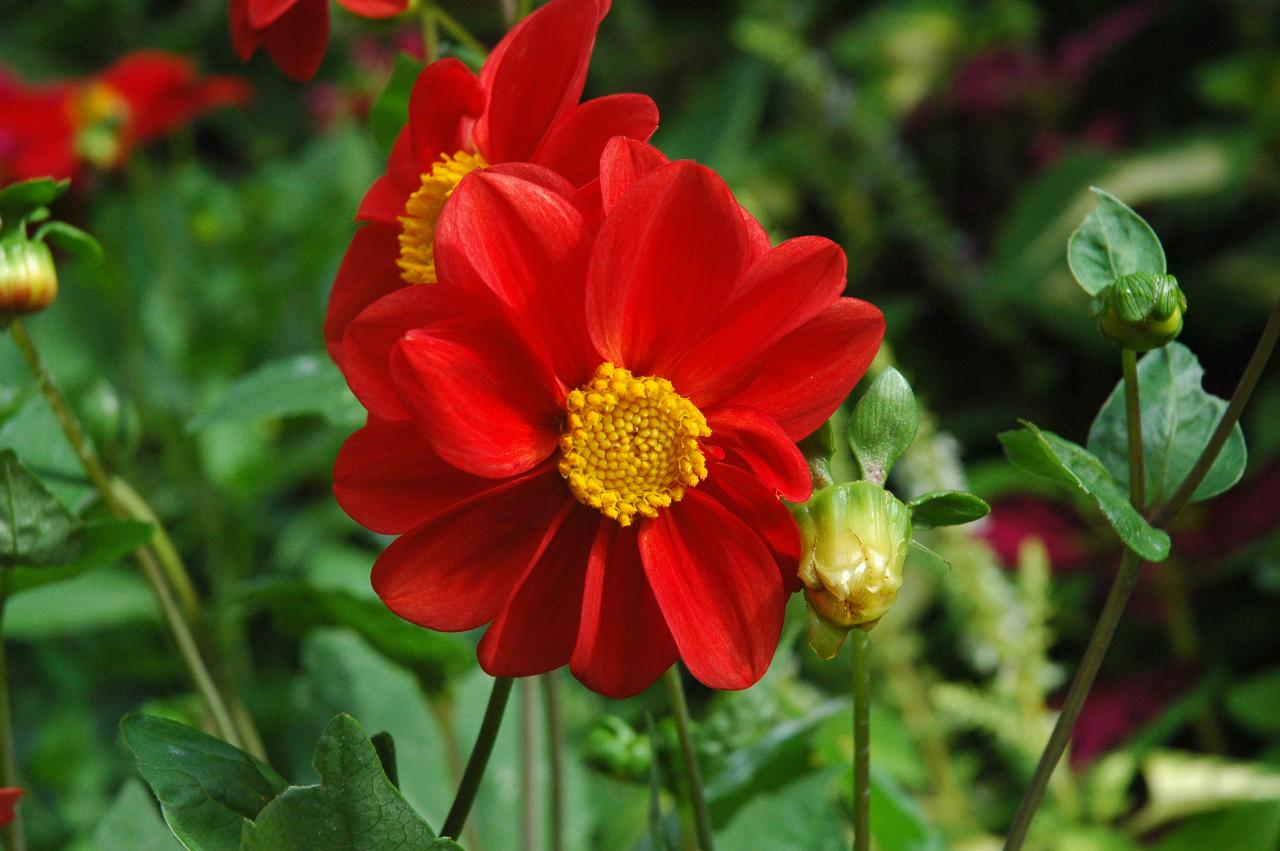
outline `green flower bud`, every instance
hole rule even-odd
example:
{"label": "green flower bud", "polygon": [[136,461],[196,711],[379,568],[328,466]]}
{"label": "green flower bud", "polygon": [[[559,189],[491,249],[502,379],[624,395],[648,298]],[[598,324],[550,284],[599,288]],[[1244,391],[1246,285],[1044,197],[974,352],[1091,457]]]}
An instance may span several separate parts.
{"label": "green flower bud", "polygon": [[1182,328],[1187,301],[1173,275],[1139,272],[1120,277],[1094,297],[1092,311],[1104,336],[1111,342],[1121,348],[1141,352],[1163,346],[1177,338]]}
{"label": "green flower bud", "polygon": [[831,658],[851,628],[871,629],[895,602],[902,582],[902,568],[911,538],[911,516],[907,506],[881,487],[866,480],[833,485],[816,493],[807,503],[791,507],[802,536],[802,558],[798,575],[804,585],[811,615],[810,644],[821,657]]}
{"label": "green flower bud", "polygon": [[29,241],[18,231],[0,238],[0,323],[5,323],[20,316],[41,310],[53,302],[57,294],[57,274],[49,248],[42,241]]}

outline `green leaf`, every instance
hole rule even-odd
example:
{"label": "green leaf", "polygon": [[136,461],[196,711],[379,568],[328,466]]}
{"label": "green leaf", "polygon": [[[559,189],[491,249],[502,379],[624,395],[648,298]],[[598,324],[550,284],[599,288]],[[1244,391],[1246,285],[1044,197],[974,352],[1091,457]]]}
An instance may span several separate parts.
{"label": "green leaf", "polygon": [[261,810],[283,790],[284,782],[270,769],[230,744],[173,721],[135,713],[127,716],[121,721],[121,729],[126,743],[135,755],[139,770],[160,802],[166,821],[173,832],[190,851],[239,851],[244,820],[256,818]]}
{"label": "green leaf", "polygon": [[[1173,343],[1144,355],[1137,365],[1142,414],[1145,491],[1149,505],[1160,505],[1175,493],[1195,463],[1226,408],[1227,402],[1202,390],[1203,370],[1194,354],[1183,344]],[[1128,487],[1127,432],[1123,380],[1111,392],[1090,429],[1088,447],[1108,467],[1120,488]],[[1203,481],[1194,492],[1192,500],[1204,500],[1231,488],[1242,476],[1246,463],[1246,447],[1242,430],[1237,423]]]}
{"label": "green leaf", "polygon": [[160,817],[154,800],[141,783],[134,779],[129,779],[123,785],[109,809],[99,822],[93,836],[92,848],[98,851],[182,851],[182,847]]}
{"label": "green leaf", "polygon": [[914,799],[887,774],[873,767],[871,773],[871,830],[877,846],[884,851],[940,851],[943,847],[942,840]]}
{"label": "green leaf", "polygon": [[153,591],[135,568],[120,565],[103,567],[57,583],[31,588],[15,596],[5,610],[4,635],[14,640],[43,641],[135,624],[161,624],[161,618]]}
{"label": "green leaf", "polygon": [[1210,849],[1270,849],[1280,846],[1280,803],[1266,802],[1239,806],[1223,811],[1201,815],[1187,820],[1153,846],[1154,851],[1204,851]]}
{"label": "green leaf", "polygon": [[93,262],[101,262],[104,257],[103,249],[96,239],[88,233],[72,225],[58,221],[53,221],[44,224],[37,230],[33,238],[36,241],[43,241],[77,258]]}
{"label": "green leaf", "polygon": [[1159,239],[1146,221],[1121,201],[1100,188],[1090,187],[1098,197],[1098,203],[1068,240],[1068,260],[1071,271],[1079,284],[1091,295],[1095,295],[1122,276],[1140,272],[1163,274],[1167,271],[1165,255]]}
{"label": "green leaf", "polygon": [[58,180],[47,177],[43,177],[12,184],[0,191],[0,231],[10,230],[37,209],[48,205],[66,191],[71,183],[68,179]]}
{"label": "green leaf", "polygon": [[973,494],[960,491],[937,491],[924,494],[909,502],[907,507],[911,512],[913,528],[926,529],[944,526],[960,525],[978,520],[990,513],[990,507],[985,501]]}
{"label": "green leaf", "polygon": [[369,738],[377,753],[381,765],[391,784],[399,788],[398,772],[397,768],[395,744],[394,739],[388,731],[382,731]]}
{"label": "green leaf", "polygon": [[1142,770],[1148,793],[1148,802],[1132,819],[1131,825],[1136,833],[1144,833],[1165,824],[1194,814],[1231,808],[1241,804],[1266,801],[1280,803],[1280,774],[1275,768],[1258,763],[1231,761],[1217,757],[1173,751],[1152,753],[1143,763]]}
{"label": "green leaf", "polygon": [[270,363],[239,379],[216,401],[188,424],[188,431],[195,432],[215,423],[249,421],[266,418],[313,414],[322,416],[336,425],[350,425],[361,420],[362,410],[348,389],[344,377],[324,354],[303,354]]}
{"label": "green leaf", "polygon": [[1100,509],[1123,543],[1148,561],[1162,561],[1169,555],[1170,541],[1166,533],[1150,526],[1129,502],[1127,495],[1115,481],[1101,461],[1082,447],[1051,432],[1043,431],[1030,422],[1021,421],[1023,429],[1004,432],[998,436],[1009,460],[1025,471],[1065,486],[1093,501]]}
{"label": "green leaf", "polygon": [[845,830],[829,772],[803,777],[778,790],[752,797],[723,830],[717,832],[717,847],[728,849],[749,849],[753,851],[840,851],[847,848]]}
{"label": "green leaf", "polygon": [[887,368],[873,383],[854,408],[848,427],[848,438],[863,478],[882,485],[893,466],[913,442],[918,425],[918,413],[914,395],[907,381],[896,369]]}
{"label": "green leaf", "polygon": [[390,151],[397,136],[407,123],[410,97],[415,82],[423,67],[421,63],[406,53],[396,55],[393,71],[385,87],[370,109],[369,119],[372,136],[383,151]]}
{"label": "green leaf", "polygon": [[62,504],[19,460],[13,450],[5,450],[0,453],[0,567],[39,564],[58,564],[70,554],[69,539],[79,526],[78,522]]}
{"label": "green leaf", "polygon": [[146,543],[151,538],[153,527],[145,522],[105,520],[90,522],[75,532],[67,542],[65,560],[60,563],[38,564],[19,562],[7,569],[7,593],[12,594],[52,583],[71,579],[95,568],[111,564]]}
{"label": "green leaf", "polygon": [[321,780],[317,786],[291,787],[261,810],[247,836],[245,851],[421,851],[435,838],[434,833],[398,792],[385,775],[373,745],[353,716],[342,714],[331,721],[320,738],[313,763]]}
{"label": "green leaf", "polygon": [[1274,668],[1231,688],[1226,695],[1226,709],[1232,720],[1251,731],[1264,736],[1274,736],[1280,733],[1280,713],[1277,709],[1280,705],[1280,668]]}

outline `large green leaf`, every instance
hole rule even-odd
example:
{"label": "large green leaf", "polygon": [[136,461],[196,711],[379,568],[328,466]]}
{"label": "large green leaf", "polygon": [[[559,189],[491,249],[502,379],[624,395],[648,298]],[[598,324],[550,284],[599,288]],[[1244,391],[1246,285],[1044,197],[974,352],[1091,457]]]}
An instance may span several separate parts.
{"label": "large green leaf", "polygon": [[131,713],[122,720],[121,729],[126,743],[135,755],[139,770],[160,802],[165,819],[173,833],[192,851],[239,851],[244,821],[256,818],[263,807],[283,790],[284,782],[271,770],[230,744],[173,721],[152,716]]}
{"label": "large green leaf", "polygon": [[76,577],[85,572],[114,562],[146,543],[152,535],[152,527],[145,522],[104,520],[90,522],[74,532],[66,542],[62,560],[56,563],[33,563],[20,559],[10,567],[4,568],[7,575],[5,588],[9,594]]}
{"label": "large green leaf", "polygon": [[57,564],[67,559],[71,552],[70,539],[79,526],[78,522],[62,504],[19,460],[13,450],[5,450],[0,453],[0,566]]}
{"label": "large green leaf", "polygon": [[1118,277],[1138,272],[1164,274],[1167,270],[1164,251],[1157,236],[1144,219],[1113,195],[1097,187],[1090,187],[1098,198],[1098,203],[1068,240],[1068,260],[1071,271],[1080,285],[1092,296],[1111,285]]}
{"label": "large green leaf", "polygon": [[910,511],[913,529],[928,529],[943,526],[961,525],[981,519],[990,513],[990,506],[982,499],[971,493],[959,491],[933,491],[922,495],[910,501],[907,506]]}
{"label": "large green leaf", "polygon": [[92,847],[96,851],[181,851],[182,847],[160,817],[154,801],[143,785],[135,779],[129,779],[123,785],[111,806],[94,831]]}
{"label": "large green leaf", "polygon": [[[1146,354],[1138,364],[1143,434],[1145,492],[1148,504],[1159,505],[1173,495],[1189,473],[1226,408],[1227,402],[1202,390],[1203,370],[1194,354],[1185,346],[1176,342]],[[1127,432],[1123,380],[1111,392],[1089,431],[1088,448],[1108,467],[1119,486],[1128,488]],[[1242,430],[1237,423],[1208,473],[1193,494],[1192,500],[1204,500],[1231,488],[1242,476],[1246,463],[1246,448]]]}
{"label": "large green leaf", "polygon": [[261,810],[246,838],[245,851],[423,851],[435,837],[433,832],[386,777],[373,744],[353,717],[341,714],[328,724],[317,746],[314,765],[320,777],[319,786],[291,787]]}
{"label": "large green leaf", "polygon": [[362,410],[348,389],[340,372],[324,354],[298,355],[269,363],[236,381],[220,398],[191,421],[188,426],[189,431],[197,431],[215,423],[248,421],[266,418],[302,415],[320,415],[336,425],[357,425],[361,418]]}
{"label": "large green leaf", "polygon": [[1051,432],[1043,431],[1030,422],[1022,421],[1023,429],[1000,433],[999,438],[1009,459],[1025,471],[1063,485],[1095,502],[1123,543],[1148,561],[1161,561],[1169,555],[1170,541],[1166,533],[1150,526],[1137,510],[1130,504],[1128,498],[1100,460],[1078,445]]}

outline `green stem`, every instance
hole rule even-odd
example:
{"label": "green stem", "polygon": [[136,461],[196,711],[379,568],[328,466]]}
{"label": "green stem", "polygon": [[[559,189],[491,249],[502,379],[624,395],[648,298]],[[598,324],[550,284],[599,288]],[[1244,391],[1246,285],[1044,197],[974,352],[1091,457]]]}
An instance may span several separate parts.
{"label": "green stem", "polygon": [[187,619],[194,623],[200,618],[200,605],[193,581],[171,539],[155,512],[139,493],[117,476],[112,482],[115,498],[129,513],[132,517],[152,525],[155,530],[149,544],[165,572],[167,579],[180,602]]}
{"label": "green stem", "polygon": [[[203,659],[188,623],[175,600],[157,560],[149,548],[141,547],[134,553],[160,605],[166,622],[182,659],[213,720],[216,733],[238,747],[241,743],[229,711]],[[68,404],[22,323],[15,320],[10,329],[12,338],[59,422],[61,429],[108,509],[119,519],[128,519],[133,516],[118,499],[112,482],[91,444],[85,436]]]}
{"label": "green stem", "polygon": [[428,0],[422,6],[422,24],[424,47],[424,58],[427,65],[439,59],[438,26],[438,9],[432,0]]}
{"label": "green stem", "polygon": [[852,695],[854,747],[853,766],[853,851],[870,851],[871,845],[870,826],[870,748],[869,725],[870,681],[870,658],[869,633],[860,629],[854,629],[850,636],[853,665]]}
{"label": "green stem", "polygon": [[540,679],[543,691],[545,721],[547,734],[550,790],[550,847],[556,851],[564,847],[563,835],[564,797],[563,757],[564,743],[563,721],[556,671],[545,673]]}
{"label": "green stem", "polygon": [[518,0],[516,14],[516,22],[520,21],[530,13],[532,4],[531,0]]}
{"label": "green stem", "polygon": [[[0,589],[0,787],[13,787],[18,785],[12,726],[7,659],[7,647],[4,640],[2,628],[4,609],[8,594],[7,584],[8,574],[6,570],[2,584],[6,587]],[[3,829],[4,848],[8,851],[25,851],[26,847],[20,816],[15,814],[14,819]]]}
{"label": "green stem", "polygon": [[1137,369],[1137,358],[1134,350],[1124,349],[1122,354],[1123,379],[1125,394],[1125,402],[1129,472],[1129,485],[1130,501],[1139,512],[1144,511],[1145,497],[1145,476],[1143,454],[1143,436],[1141,420],[1140,391]]}
{"label": "green stem", "polygon": [[1151,521],[1156,527],[1163,527],[1184,508],[1216,460],[1220,451],[1240,418],[1274,350],[1280,334],[1280,301],[1276,301],[1253,353],[1219,422],[1201,454],[1181,485],[1166,505],[1154,512]]}
{"label": "green stem", "polygon": [[524,851],[535,851],[539,847],[538,812],[540,801],[540,792],[537,773],[536,738],[536,721],[534,709],[535,691],[536,685],[531,677],[522,677],[520,682],[521,754],[521,780],[522,824],[521,847]]}
{"label": "green stem", "polygon": [[690,718],[678,666],[673,666],[664,673],[664,683],[677,730],[697,833],[699,851],[714,851],[713,833],[696,752],[692,738]]}
{"label": "green stem", "polygon": [[482,58],[487,56],[488,52],[487,48],[476,38],[455,18],[443,9],[438,7],[434,7],[434,15],[439,24],[446,30],[462,45]]}
{"label": "green stem", "polygon": [[493,750],[514,682],[513,677],[496,677],[478,735],[457,793],[440,833],[442,837],[458,838],[473,804]]}

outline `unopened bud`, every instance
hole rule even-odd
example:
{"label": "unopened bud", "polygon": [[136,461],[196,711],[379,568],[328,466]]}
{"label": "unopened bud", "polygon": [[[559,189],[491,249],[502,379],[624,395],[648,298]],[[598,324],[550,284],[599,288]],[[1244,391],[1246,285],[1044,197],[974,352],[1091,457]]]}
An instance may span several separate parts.
{"label": "unopened bud", "polygon": [[883,488],[866,480],[833,485],[818,492],[806,503],[792,507],[802,538],[802,558],[799,570],[811,612],[810,643],[822,658],[832,657],[850,628],[871,629],[895,602],[902,582],[902,570],[911,537],[911,516],[907,506]]}
{"label": "unopened bud", "polygon": [[13,233],[0,240],[0,323],[6,323],[14,318],[41,310],[53,302],[57,294],[57,274],[49,248],[43,242],[26,240],[20,233]]}
{"label": "unopened bud", "polygon": [[1141,352],[1163,346],[1177,338],[1182,328],[1187,301],[1173,275],[1140,272],[1122,276],[1094,297],[1092,311],[1104,336],[1111,342],[1121,348]]}

